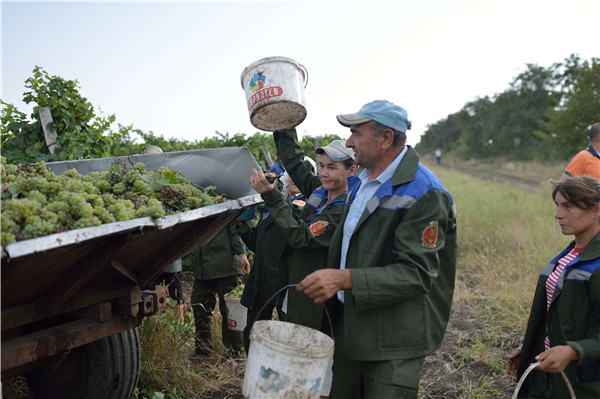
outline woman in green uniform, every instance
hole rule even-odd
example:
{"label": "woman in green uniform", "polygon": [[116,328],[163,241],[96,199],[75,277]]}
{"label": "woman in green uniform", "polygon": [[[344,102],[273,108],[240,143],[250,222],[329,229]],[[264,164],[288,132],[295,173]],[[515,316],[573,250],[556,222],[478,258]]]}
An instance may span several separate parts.
{"label": "woman in green uniform", "polygon": [[[237,230],[244,242],[254,254],[254,263],[246,281],[243,294],[241,298],[241,304],[247,308],[247,323],[243,332],[244,347],[248,354],[250,344],[249,335],[255,320],[271,320],[275,308],[280,320],[284,320],[285,316],[282,310],[283,294],[274,295],[288,283],[288,263],[291,253],[291,249],[274,222],[268,207],[264,206],[261,213],[260,219],[256,226],[252,228],[247,224],[240,224]],[[283,175],[281,180],[287,178],[288,184],[283,184],[282,192],[289,191],[285,198],[292,206],[292,211],[297,217],[305,203],[304,197],[291,182],[288,175]]]}
{"label": "woman in green uniform", "polygon": [[[277,189],[275,183],[269,183],[262,171],[255,171],[251,181],[253,188],[262,195],[274,221],[289,245],[293,248],[289,278],[291,284],[298,283],[307,275],[316,270],[326,267],[329,242],[341,217],[349,184],[354,184],[356,170],[352,150],[345,147],[344,140],[337,140],[317,149],[316,153],[321,155],[318,165],[319,176],[312,172],[309,163],[304,160],[304,152],[298,143],[295,130],[275,133],[275,141],[284,166],[297,187],[308,199],[299,216],[295,217],[290,203],[285,201]],[[288,321],[329,333],[329,320],[325,317],[322,304],[317,305],[308,296],[295,290],[289,290],[287,308]],[[325,306],[336,306],[336,298]]]}

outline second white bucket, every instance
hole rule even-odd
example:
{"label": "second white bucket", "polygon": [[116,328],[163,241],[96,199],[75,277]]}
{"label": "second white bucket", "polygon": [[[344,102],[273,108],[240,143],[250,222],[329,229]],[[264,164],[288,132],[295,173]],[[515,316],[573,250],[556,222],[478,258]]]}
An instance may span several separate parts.
{"label": "second white bucket", "polygon": [[243,331],[247,323],[247,308],[240,303],[241,298],[235,296],[225,295],[224,297],[226,309],[227,320],[228,328],[233,331]]}
{"label": "second white bucket", "polygon": [[275,131],[289,129],[299,125],[307,116],[304,90],[308,77],[306,69],[299,63],[292,59],[278,56],[264,58],[257,61],[245,68],[241,75],[241,85],[245,92],[251,125],[263,131]]}
{"label": "second white bucket", "polygon": [[254,322],[250,335],[250,344],[243,384],[242,392],[245,398],[319,398],[321,389],[329,360],[334,350],[334,343],[332,338],[321,332],[307,327],[287,322],[268,320],[262,320]]}

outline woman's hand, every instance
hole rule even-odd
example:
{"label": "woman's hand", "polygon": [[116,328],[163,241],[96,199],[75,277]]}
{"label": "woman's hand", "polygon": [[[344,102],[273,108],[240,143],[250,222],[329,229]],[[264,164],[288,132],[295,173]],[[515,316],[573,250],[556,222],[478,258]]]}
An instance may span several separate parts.
{"label": "woman's hand", "polygon": [[506,369],[508,373],[512,376],[516,378],[517,376],[518,367],[522,350],[522,345],[521,345],[517,348],[510,354],[506,364]]}
{"label": "woman's hand", "polygon": [[[270,192],[276,186],[277,182],[271,183],[266,179],[265,174],[262,170],[257,171],[256,169],[253,169],[253,176],[250,177],[250,181],[253,188],[255,190],[260,194],[264,194]],[[276,174],[268,173],[268,175],[274,176]]]}
{"label": "woman's hand", "polygon": [[535,359],[541,363],[536,368],[536,370],[551,373],[561,373],[572,362],[578,360],[578,353],[570,345],[563,345],[552,347],[546,351],[539,354]]}

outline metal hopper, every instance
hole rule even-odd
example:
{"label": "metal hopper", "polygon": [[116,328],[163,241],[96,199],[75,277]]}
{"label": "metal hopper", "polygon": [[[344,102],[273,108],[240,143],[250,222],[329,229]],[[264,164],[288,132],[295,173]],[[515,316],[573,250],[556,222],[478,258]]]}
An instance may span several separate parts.
{"label": "metal hopper", "polygon": [[247,147],[232,147],[153,154],[141,154],[132,156],[47,163],[48,167],[58,175],[72,167],[82,174],[106,170],[116,161],[129,167],[138,162],[144,163],[149,171],[164,166],[177,170],[194,183],[203,187],[213,185],[228,198],[226,202],[156,219],[147,217],[69,231],[13,243],[2,248],[1,278],[2,336],[2,372],[53,353],[44,354],[37,343],[30,342],[36,352],[26,356],[14,349],[5,339],[20,335],[23,329],[36,330],[35,322],[74,312],[107,301],[112,303],[111,314],[121,314],[122,318],[133,320],[124,327],[122,320],[111,330],[73,344],[78,346],[138,325],[145,311],[143,307],[148,306],[137,294],[150,286],[168,264],[202,246],[245,211],[262,202],[261,197],[252,188],[248,180],[253,168],[260,168]]}

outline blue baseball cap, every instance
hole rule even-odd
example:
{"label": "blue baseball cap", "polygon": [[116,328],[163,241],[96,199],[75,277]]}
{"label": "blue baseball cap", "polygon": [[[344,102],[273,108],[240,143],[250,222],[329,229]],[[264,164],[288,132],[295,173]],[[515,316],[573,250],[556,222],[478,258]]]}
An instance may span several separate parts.
{"label": "blue baseball cap", "polygon": [[376,100],[363,106],[357,113],[337,115],[336,117],[339,123],[347,127],[362,124],[371,121],[375,121],[386,126],[405,133],[407,129],[411,129],[411,122],[407,117],[407,111],[403,108],[392,103],[386,100]]}

